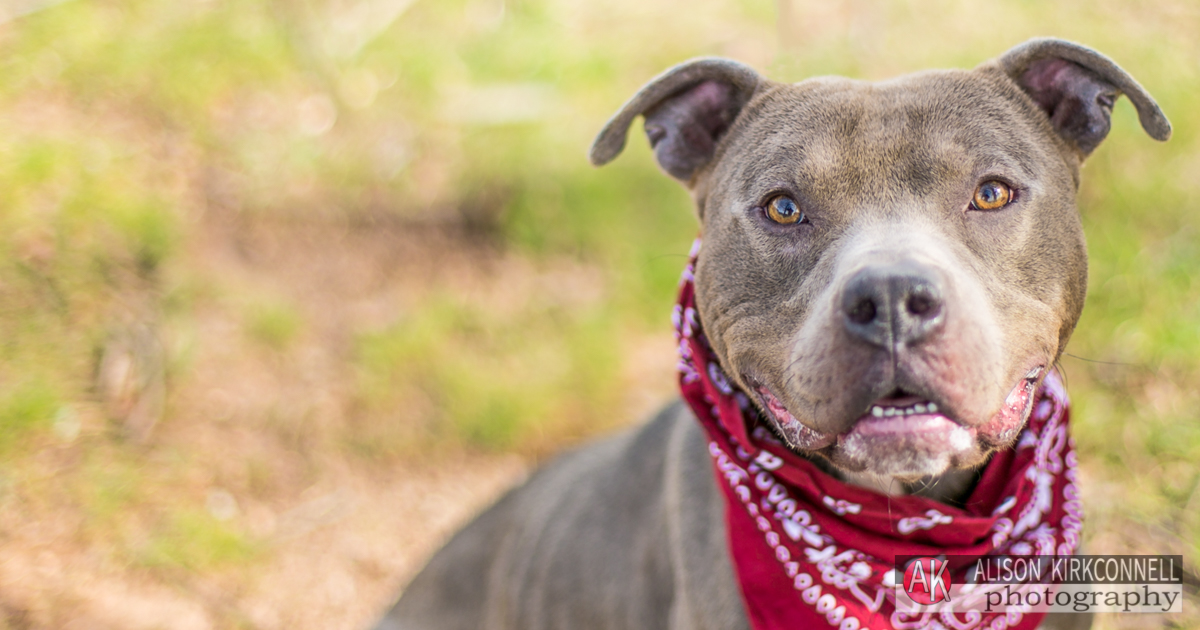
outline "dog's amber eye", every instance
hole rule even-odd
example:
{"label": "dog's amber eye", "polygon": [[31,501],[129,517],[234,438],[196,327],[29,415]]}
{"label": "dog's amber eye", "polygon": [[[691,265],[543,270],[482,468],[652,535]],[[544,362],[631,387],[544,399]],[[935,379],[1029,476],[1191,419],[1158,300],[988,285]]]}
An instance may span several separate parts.
{"label": "dog's amber eye", "polygon": [[803,221],[804,215],[794,200],[784,195],[779,195],[769,200],[766,207],[766,211],[769,218],[776,223],[788,225],[797,223]]}
{"label": "dog's amber eye", "polygon": [[1012,193],[1010,188],[1002,182],[996,181],[989,181],[982,184],[975,193],[972,204],[975,209],[980,210],[997,210],[1009,204],[1012,198]]}

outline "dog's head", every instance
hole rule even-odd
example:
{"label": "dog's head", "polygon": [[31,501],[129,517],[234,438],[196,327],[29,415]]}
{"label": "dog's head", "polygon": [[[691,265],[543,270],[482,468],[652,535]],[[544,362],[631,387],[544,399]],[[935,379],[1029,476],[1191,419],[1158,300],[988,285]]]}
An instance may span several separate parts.
{"label": "dog's head", "polygon": [[876,84],[830,77],[784,85],[764,79],[746,66],[723,59],[699,59],[672,68],[639,91],[600,133],[591,151],[593,164],[606,164],[621,151],[632,119],[644,114],[646,132],[661,167],[693,192],[705,242],[696,269],[697,302],[702,324],[723,367],[756,401],[793,450],[821,457],[842,470],[909,480],[979,464],[994,450],[1011,444],[1030,413],[1032,393],[1064,348],[1083,307],[1087,272],[1085,243],[1075,202],[1081,163],[1107,135],[1113,102],[1123,93],[1135,104],[1144,130],[1157,140],[1167,140],[1171,126],[1157,105],[1135,80],[1103,55],[1067,41],[1032,40],[975,69],[923,72]]}

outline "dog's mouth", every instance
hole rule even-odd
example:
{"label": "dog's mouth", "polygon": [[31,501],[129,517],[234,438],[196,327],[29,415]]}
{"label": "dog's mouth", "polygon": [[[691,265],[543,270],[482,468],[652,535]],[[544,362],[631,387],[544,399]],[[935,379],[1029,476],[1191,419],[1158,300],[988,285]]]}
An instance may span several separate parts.
{"label": "dog's mouth", "polygon": [[951,468],[961,468],[979,464],[993,449],[1011,444],[1029,417],[1038,381],[1045,372],[1045,365],[1040,365],[1030,370],[1011,390],[1000,409],[988,421],[971,426],[951,416],[943,404],[898,390],[875,401],[841,433],[818,431],[800,422],[766,386],[756,385],[755,390],[762,406],[769,413],[782,437],[795,449],[824,456],[837,466],[853,472],[863,471],[902,477],[919,477],[939,474]]}

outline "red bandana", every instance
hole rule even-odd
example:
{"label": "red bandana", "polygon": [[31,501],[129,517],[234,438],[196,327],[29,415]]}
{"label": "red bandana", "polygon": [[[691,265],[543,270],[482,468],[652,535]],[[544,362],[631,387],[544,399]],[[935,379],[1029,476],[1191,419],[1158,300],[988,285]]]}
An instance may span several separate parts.
{"label": "red bandana", "polygon": [[726,497],[729,546],[752,628],[762,630],[829,627],[847,630],[899,628],[970,629],[1033,629],[1045,613],[906,614],[895,609],[894,556],[1073,555],[1078,548],[1082,514],[1076,482],[1076,460],[1068,428],[1067,398],[1058,375],[1051,371],[1036,394],[1031,417],[1014,448],[994,454],[963,509],[918,496],[891,497],[839,481],[789,450],[765,428],[759,413],[725,375],[702,332],[695,307],[693,275],[700,242],[698,238],[683,276],[674,318],[679,344],[680,391],[706,431],[717,477]]}

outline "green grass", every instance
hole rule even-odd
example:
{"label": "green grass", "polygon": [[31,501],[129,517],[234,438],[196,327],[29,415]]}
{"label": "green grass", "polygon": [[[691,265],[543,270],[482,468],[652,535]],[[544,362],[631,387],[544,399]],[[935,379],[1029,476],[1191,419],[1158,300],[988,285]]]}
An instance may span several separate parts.
{"label": "green grass", "polygon": [[247,333],[256,341],[275,351],[285,350],[295,340],[302,330],[303,322],[302,316],[291,306],[281,303],[264,303],[256,303],[248,309],[245,325]]}
{"label": "green grass", "polygon": [[207,513],[197,510],[187,510],[172,513],[159,524],[147,544],[141,548],[137,558],[139,564],[152,568],[181,568],[193,571],[209,571],[232,565],[245,564],[260,557],[261,548],[245,535]]}
{"label": "green grass", "polygon": [[51,425],[55,415],[61,408],[61,401],[59,397],[49,385],[43,382],[34,381],[22,384],[8,391],[6,396],[0,400],[0,454],[6,453],[15,446],[21,444],[21,438],[31,430]]}
{"label": "green grass", "polygon": [[478,310],[448,296],[433,300],[425,309],[383,330],[358,337],[355,364],[359,374],[357,395],[366,426],[357,426],[351,440],[374,452],[403,451],[405,445],[379,439],[378,430],[400,423],[407,400],[418,390],[428,397],[428,408],[415,419],[425,439],[415,439],[414,446],[424,445],[428,439],[457,439],[468,445],[493,449],[519,449],[523,440],[533,440],[539,430],[570,434],[581,426],[604,428],[615,424],[601,411],[612,405],[619,362],[614,350],[619,341],[607,312],[572,313],[559,308],[525,307],[514,313],[499,314]]}

